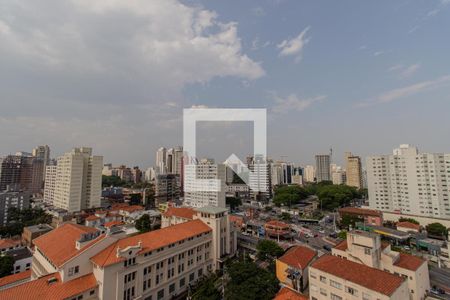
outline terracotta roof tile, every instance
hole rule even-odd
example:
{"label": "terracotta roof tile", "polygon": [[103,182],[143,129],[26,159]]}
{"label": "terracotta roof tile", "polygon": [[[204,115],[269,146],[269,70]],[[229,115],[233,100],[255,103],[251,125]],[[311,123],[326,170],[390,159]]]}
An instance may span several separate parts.
{"label": "terracotta roof tile", "polygon": [[109,228],[111,227],[126,224],[122,221],[114,220],[116,221],[113,221],[107,222],[103,224],[104,227]]}
{"label": "terracotta roof tile", "polygon": [[144,207],[139,205],[129,205],[131,206],[126,206],[118,208],[120,209],[120,210],[129,212],[130,213],[137,211],[145,210],[144,209]]}
{"label": "terracotta roof tile", "polygon": [[314,268],[364,287],[382,294],[390,296],[401,286],[404,280],[403,278],[384,271],[373,268],[335,256],[329,255],[324,255],[318,259],[312,264],[312,268]]}
{"label": "terracotta roof tile", "polygon": [[233,215],[229,215],[230,222],[234,223],[237,226],[242,227],[244,223],[244,218],[241,216]]}
{"label": "terracotta roof tile", "polygon": [[28,270],[26,271],[11,275],[0,278],[0,287],[16,282],[25,280],[30,278],[31,276],[31,270]]}
{"label": "terracotta roof tile", "polygon": [[[37,279],[9,288],[0,291],[0,299],[29,300],[45,299],[46,300],[60,300],[72,297],[89,290],[96,288],[98,284],[95,277],[92,273],[63,283],[58,273],[53,273]],[[56,282],[49,284],[48,280],[52,278],[56,278]]]}
{"label": "terracotta roof tile", "polygon": [[[80,239],[82,233],[93,233],[97,231],[97,229],[76,224],[67,223],[39,237],[33,241],[34,245],[56,266],[61,266],[68,260],[88,247],[91,243],[88,244],[79,250],[76,249],[76,241]],[[103,236],[101,236],[92,241],[95,242]]]}
{"label": "terracotta roof tile", "polygon": [[383,214],[379,211],[378,210],[366,209],[355,207],[346,207],[344,208],[340,208],[339,211],[338,209],[339,213],[346,213],[362,215],[367,216],[374,216],[381,217],[382,215]]}
{"label": "terracotta roof tile", "polygon": [[20,240],[6,239],[0,239],[0,249],[7,249],[11,247],[16,247],[16,246],[21,244],[21,242]]}
{"label": "terracotta roof tile", "polygon": [[295,246],[290,249],[282,256],[277,259],[291,266],[296,268],[305,269],[311,262],[317,254],[317,252],[307,247],[303,246]]}
{"label": "terracotta roof tile", "polygon": [[405,221],[406,222],[398,222],[396,225],[397,228],[400,227],[411,229],[417,230],[417,232],[420,228],[420,225]]}
{"label": "terracotta roof tile", "polygon": [[289,224],[287,224],[283,222],[275,220],[273,220],[268,222],[264,225],[267,226],[271,226],[284,228],[289,227]]}
{"label": "terracotta roof tile", "polygon": [[334,247],[334,249],[340,250],[342,251],[346,251],[348,248],[347,242],[348,241],[344,240]]}
{"label": "terracotta roof tile", "polygon": [[276,297],[272,300],[305,300],[309,299],[308,297],[292,290],[286,287],[284,287],[274,296]]}
{"label": "terracotta roof tile", "polygon": [[211,228],[200,220],[191,221],[164,228],[130,237],[119,240],[92,257],[91,259],[95,264],[103,267],[123,261],[125,259],[116,255],[117,248],[123,249],[129,246],[136,245],[141,242],[142,249],[140,253],[151,251],[185,239],[194,236],[211,231]]}
{"label": "terracotta roof tile", "polygon": [[89,216],[84,220],[89,221],[94,221],[99,219],[101,218],[95,215],[91,215]]}
{"label": "terracotta roof tile", "polygon": [[418,257],[413,255],[402,253],[400,253],[400,256],[398,260],[394,264],[395,266],[413,271],[416,271],[422,264],[426,262],[426,261],[421,258]]}
{"label": "terracotta roof tile", "polygon": [[173,207],[169,207],[165,213],[163,214],[165,217],[169,217],[174,216],[186,219],[188,219],[192,220],[196,212],[194,209],[185,207],[179,207],[181,208]]}

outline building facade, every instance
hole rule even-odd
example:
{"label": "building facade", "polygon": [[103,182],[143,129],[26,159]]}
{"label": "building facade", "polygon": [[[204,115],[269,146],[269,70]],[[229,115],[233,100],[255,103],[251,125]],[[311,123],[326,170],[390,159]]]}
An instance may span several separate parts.
{"label": "building facade", "polygon": [[394,150],[392,155],[384,155],[372,156],[367,158],[367,175],[369,199],[369,205],[373,208],[385,211],[420,216],[440,218],[450,218],[450,154],[419,153],[417,148],[409,145],[401,145],[399,148]]}
{"label": "building facade", "polygon": [[345,155],[346,163],[346,184],[349,186],[355,187],[358,189],[364,188],[363,187],[362,169],[361,158],[358,156],[354,156],[351,152],[347,152]]}
{"label": "building facade", "polygon": [[0,222],[1,226],[7,225],[8,219],[8,212],[11,208],[15,208],[20,210],[29,208],[30,206],[31,193],[26,191],[14,190],[7,190],[0,193]]}
{"label": "building facade", "polygon": [[317,155],[315,156],[316,162],[316,181],[318,182],[327,181],[331,181],[331,167],[330,162],[331,164],[331,159],[330,155]]}

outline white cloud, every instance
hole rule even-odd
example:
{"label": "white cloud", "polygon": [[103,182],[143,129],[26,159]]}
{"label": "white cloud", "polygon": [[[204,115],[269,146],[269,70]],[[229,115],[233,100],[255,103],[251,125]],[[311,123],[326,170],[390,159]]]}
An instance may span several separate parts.
{"label": "white cloud", "polygon": [[302,57],[303,48],[309,43],[310,39],[309,37],[306,37],[307,32],[309,31],[310,27],[308,26],[296,37],[292,39],[288,39],[284,40],[279,44],[278,43],[277,48],[281,50],[280,51],[279,55],[282,56],[295,56],[295,62],[297,63],[301,61]]}
{"label": "white cloud", "polygon": [[424,81],[413,84],[405,87],[399,88],[394,89],[381,94],[367,101],[357,104],[362,107],[377,104],[389,103],[406,97],[415,95],[422,92],[434,90],[440,87],[450,84],[450,75],[446,75],[433,80]]}
{"label": "white cloud", "polygon": [[398,64],[393,66],[388,69],[389,72],[394,72],[398,73],[399,78],[402,79],[408,78],[415,74],[418,70],[420,68],[420,64],[418,63],[407,66],[405,66],[401,64]]}
{"label": "white cloud", "polygon": [[275,104],[272,108],[273,112],[278,113],[284,113],[288,112],[293,111],[301,112],[308,108],[312,105],[325,99],[327,97],[322,95],[318,96],[311,98],[300,99],[296,94],[291,94],[284,98],[278,96],[278,95],[274,94],[273,96]]}

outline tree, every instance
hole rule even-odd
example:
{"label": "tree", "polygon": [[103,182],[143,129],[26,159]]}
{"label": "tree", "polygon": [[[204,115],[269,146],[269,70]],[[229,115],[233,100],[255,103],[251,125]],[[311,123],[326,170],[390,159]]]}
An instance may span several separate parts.
{"label": "tree", "polygon": [[151,231],[152,229],[150,216],[147,214],[143,214],[137,221],[136,219],[135,228],[138,230],[142,233],[145,232]]}
{"label": "tree", "polygon": [[221,294],[217,288],[218,284],[219,279],[220,280],[216,274],[213,274],[201,281],[196,287],[192,295],[192,299],[195,300],[218,300],[222,299]]}
{"label": "tree", "polygon": [[306,199],[309,195],[307,191],[303,188],[299,186],[295,185],[292,185],[288,186],[280,186],[276,188],[274,197],[273,202],[276,206],[286,205],[290,207],[292,205],[300,203],[302,199],[303,200]]}
{"label": "tree", "polygon": [[317,188],[317,195],[321,203],[322,209],[330,210],[334,210],[336,208],[343,206],[348,205],[353,199],[360,198],[360,194],[358,192],[356,188],[345,185],[324,185]]}
{"label": "tree", "polygon": [[4,256],[0,256],[0,277],[11,275],[12,271],[13,271],[14,261],[13,257],[6,255]]}
{"label": "tree", "polygon": [[421,224],[416,220],[412,218],[401,217],[400,219],[399,217],[399,222],[408,222],[419,225]]}
{"label": "tree", "polygon": [[245,300],[269,300],[273,299],[279,288],[279,283],[274,273],[258,267],[255,263],[249,260],[238,261],[231,264],[227,270],[227,276],[229,276],[229,280],[225,288],[225,299],[228,300],[240,299]]}
{"label": "tree", "polygon": [[284,252],[283,248],[280,247],[276,242],[269,240],[262,240],[260,241],[259,241],[256,247],[257,251],[257,258],[264,261],[270,261],[281,256]]}
{"label": "tree", "polygon": [[241,205],[242,205],[242,202],[240,198],[232,197],[226,197],[226,204],[230,206],[231,210],[234,210]]}
{"label": "tree", "polygon": [[281,219],[285,221],[291,221],[292,217],[291,214],[287,213],[288,212],[283,212],[281,215]]}
{"label": "tree", "polygon": [[8,221],[7,225],[0,227],[0,236],[9,236],[20,235],[22,232],[24,227],[34,225],[46,223],[48,224],[51,223],[52,219],[51,215],[47,214],[44,210],[40,209],[33,208],[25,209],[20,209],[12,207],[8,211]]}
{"label": "tree", "polygon": [[426,228],[427,234],[438,237],[446,237],[447,235],[447,228],[443,225],[439,223],[432,223],[426,226]]}
{"label": "tree", "polygon": [[353,215],[348,215],[346,214],[342,216],[340,223],[341,226],[347,228],[345,229],[349,229],[350,226],[352,226],[352,228],[355,228],[356,223],[360,222],[364,222],[364,219]]}

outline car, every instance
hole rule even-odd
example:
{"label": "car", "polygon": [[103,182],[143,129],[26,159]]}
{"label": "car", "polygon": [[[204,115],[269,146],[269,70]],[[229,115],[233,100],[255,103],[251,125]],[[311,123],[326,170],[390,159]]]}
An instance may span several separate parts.
{"label": "car", "polygon": [[441,295],[445,294],[445,291],[442,289],[435,286],[433,286],[430,290],[431,293],[437,295]]}
{"label": "car", "polygon": [[331,251],[331,247],[329,245],[325,245],[324,244],[323,249],[327,251]]}

